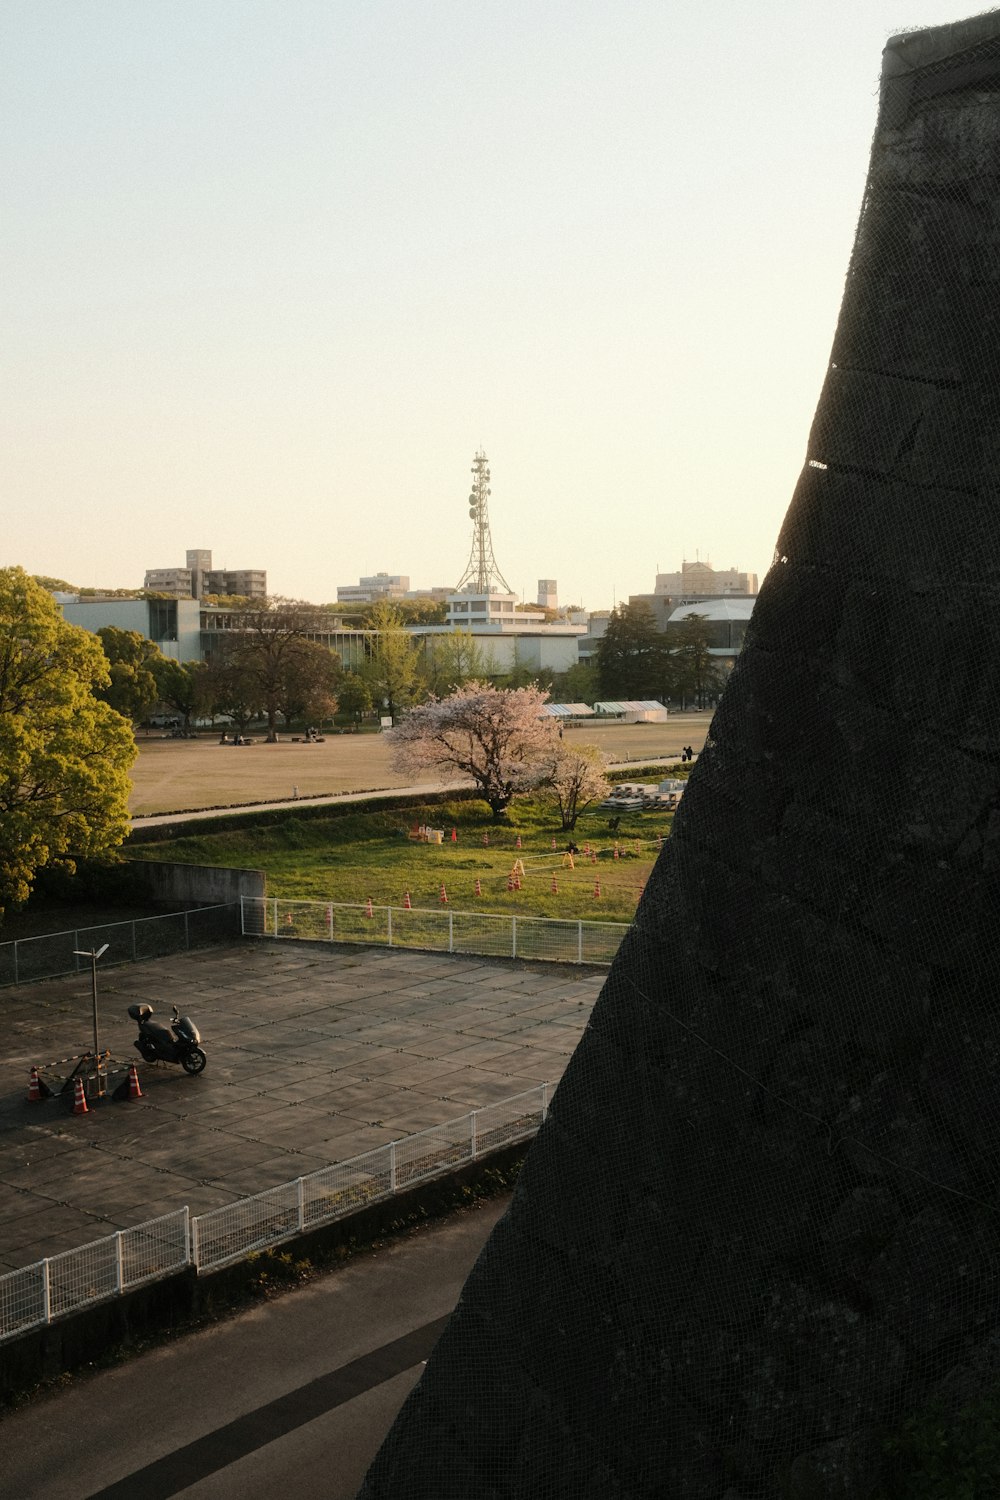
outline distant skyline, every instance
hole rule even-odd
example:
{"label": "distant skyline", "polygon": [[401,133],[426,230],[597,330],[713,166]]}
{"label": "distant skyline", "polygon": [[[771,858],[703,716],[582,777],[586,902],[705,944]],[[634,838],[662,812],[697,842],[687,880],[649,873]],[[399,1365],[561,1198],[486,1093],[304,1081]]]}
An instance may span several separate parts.
{"label": "distant skyline", "polygon": [[492,465],[491,518],[496,561],[516,592],[533,599],[539,577],[556,578],[561,602],[608,608],[694,557],[764,576],[800,469],[836,323],[876,118],[881,49],[889,34],[974,13],[933,1],[815,0],[668,4],[650,0],[75,0],[11,0],[0,13],[0,252],[2,259],[1,561],[86,586],[141,587],[146,568],[182,565],[187,548],[211,547],[217,567],[267,569],[270,591],[326,603],[363,574],[408,573],[415,588],[458,582],[472,543],[467,501],[474,452],[482,445]]}

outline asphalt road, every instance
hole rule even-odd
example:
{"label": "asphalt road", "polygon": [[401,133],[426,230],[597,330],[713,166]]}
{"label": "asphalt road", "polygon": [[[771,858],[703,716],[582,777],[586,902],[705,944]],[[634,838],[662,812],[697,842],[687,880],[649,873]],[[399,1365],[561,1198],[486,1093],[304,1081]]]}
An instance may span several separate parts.
{"label": "asphalt road", "polygon": [[508,1202],[505,1198],[452,1216],[352,1262],[308,1285],[106,1371],[81,1379],[6,1416],[1,1425],[5,1495],[44,1500],[161,1500],[180,1494],[192,1500],[249,1500],[288,1493],[300,1500],[352,1500],[378,1447],[434,1344],[482,1245]]}

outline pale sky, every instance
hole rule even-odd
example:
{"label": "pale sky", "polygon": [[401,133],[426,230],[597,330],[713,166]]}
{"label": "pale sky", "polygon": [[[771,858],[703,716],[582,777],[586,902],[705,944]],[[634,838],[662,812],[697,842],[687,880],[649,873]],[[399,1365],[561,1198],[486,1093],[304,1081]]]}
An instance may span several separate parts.
{"label": "pale sky", "polygon": [[0,8],[0,478],[0,561],[86,585],[141,586],[146,567],[182,566],[187,547],[210,547],[216,567],[266,567],[270,591],[325,603],[364,572],[409,573],[414,587],[457,583],[469,557],[469,468],[480,444],[492,463],[491,523],[496,559],[514,590],[533,598],[539,577],[557,578],[560,602],[607,608],[694,556],[764,574],[801,465],[837,317],[874,131],[882,45],[891,33],[974,13],[928,0],[326,0],[2,0]]}

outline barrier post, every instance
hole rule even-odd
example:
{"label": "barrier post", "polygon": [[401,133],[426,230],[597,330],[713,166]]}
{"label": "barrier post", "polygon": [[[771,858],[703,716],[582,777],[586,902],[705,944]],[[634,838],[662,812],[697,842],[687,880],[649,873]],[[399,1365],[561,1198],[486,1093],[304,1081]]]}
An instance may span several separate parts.
{"label": "barrier post", "polygon": [[582,964],[583,960],[583,943],[582,920],[578,920],[577,960],[578,964]]}
{"label": "barrier post", "polygon": [[448,918],[448,953],[454,953],[453,932],[453,912],[449,907]]}
{"label": "barrier post", "polygon": [[123,1290],[123,1270],[122,1243],[123,1231],[117,1231],[114,1236],[115,1244],[115,1290],[120,1295]]}
{"label": "barrier post", "polygon": [[517,955],[517,918],[516,915],[512,917],[512,947],[511,956],[516,959]]}
{"label": "barrier post", "polygon": [[299,1176],[296,1181],[297,1207],[297,1225],[300,1233],[304,1231],[305,1227],[304,1204],[304,1180],[302,1176]]}
{"label": "barrier post", "polygon": [[395,1194],[397,1187],[396,1146],[396,1142],[394,1140],[390,1145],[390,1193]]}
{"label": "barrier post", "polygon": [[477,1111],[472,1111],[470,1118],[471,1123],[470,1136],[471,1157],[474,1161],[477,1156]]}
{"label": "barrier post", "polygon": [[45,1257],[42,1262],[43,1317],[46,1324],[51,1323],[51,1290],[50,1285],[49,1258]]}
{"label": "barrier post", "polygon": [[392,946],[392,910],[391,906],[387,906],[387,946]]}

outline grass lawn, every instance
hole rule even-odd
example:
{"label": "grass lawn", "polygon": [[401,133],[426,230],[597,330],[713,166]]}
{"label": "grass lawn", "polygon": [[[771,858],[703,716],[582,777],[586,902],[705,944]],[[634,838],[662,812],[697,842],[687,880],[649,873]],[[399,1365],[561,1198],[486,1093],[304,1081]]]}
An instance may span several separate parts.
{"label": "grass lawn", "polygon": [[[582,814],[572,835],[560,831],[558,815],[547,805],[531,799],[514,803],[507,824],[495,825],[485,803],[463,800],[408,812],[375,810],[326,819],[298,819],[292,814],[279,826],[187,837],[145,846],[131,841],[127,852],[134,857],[266,870],[269,896],[330,902],[365,902],[402,907],[407,890],[414,908],[438,907],[442,883],[453,909],[593,920],[630,921],[657,854],[657,839],[669,831],[671,817],[662,813],[623,813],[616,834],[608,830],[609,811],[596,809]],[[411,840],[409,831],[422,822],[445,831],[443,845]],[[517,858],[524,864],[520,891],[507,892],[508,877]],[[581,848],[570,869],[565,850],[570,838]],[[589,844],[597,860],[582,853]],[[595,897],[595,882],[600,881],[600,897]],[[474,895],[477,878],[482,895]]]}

